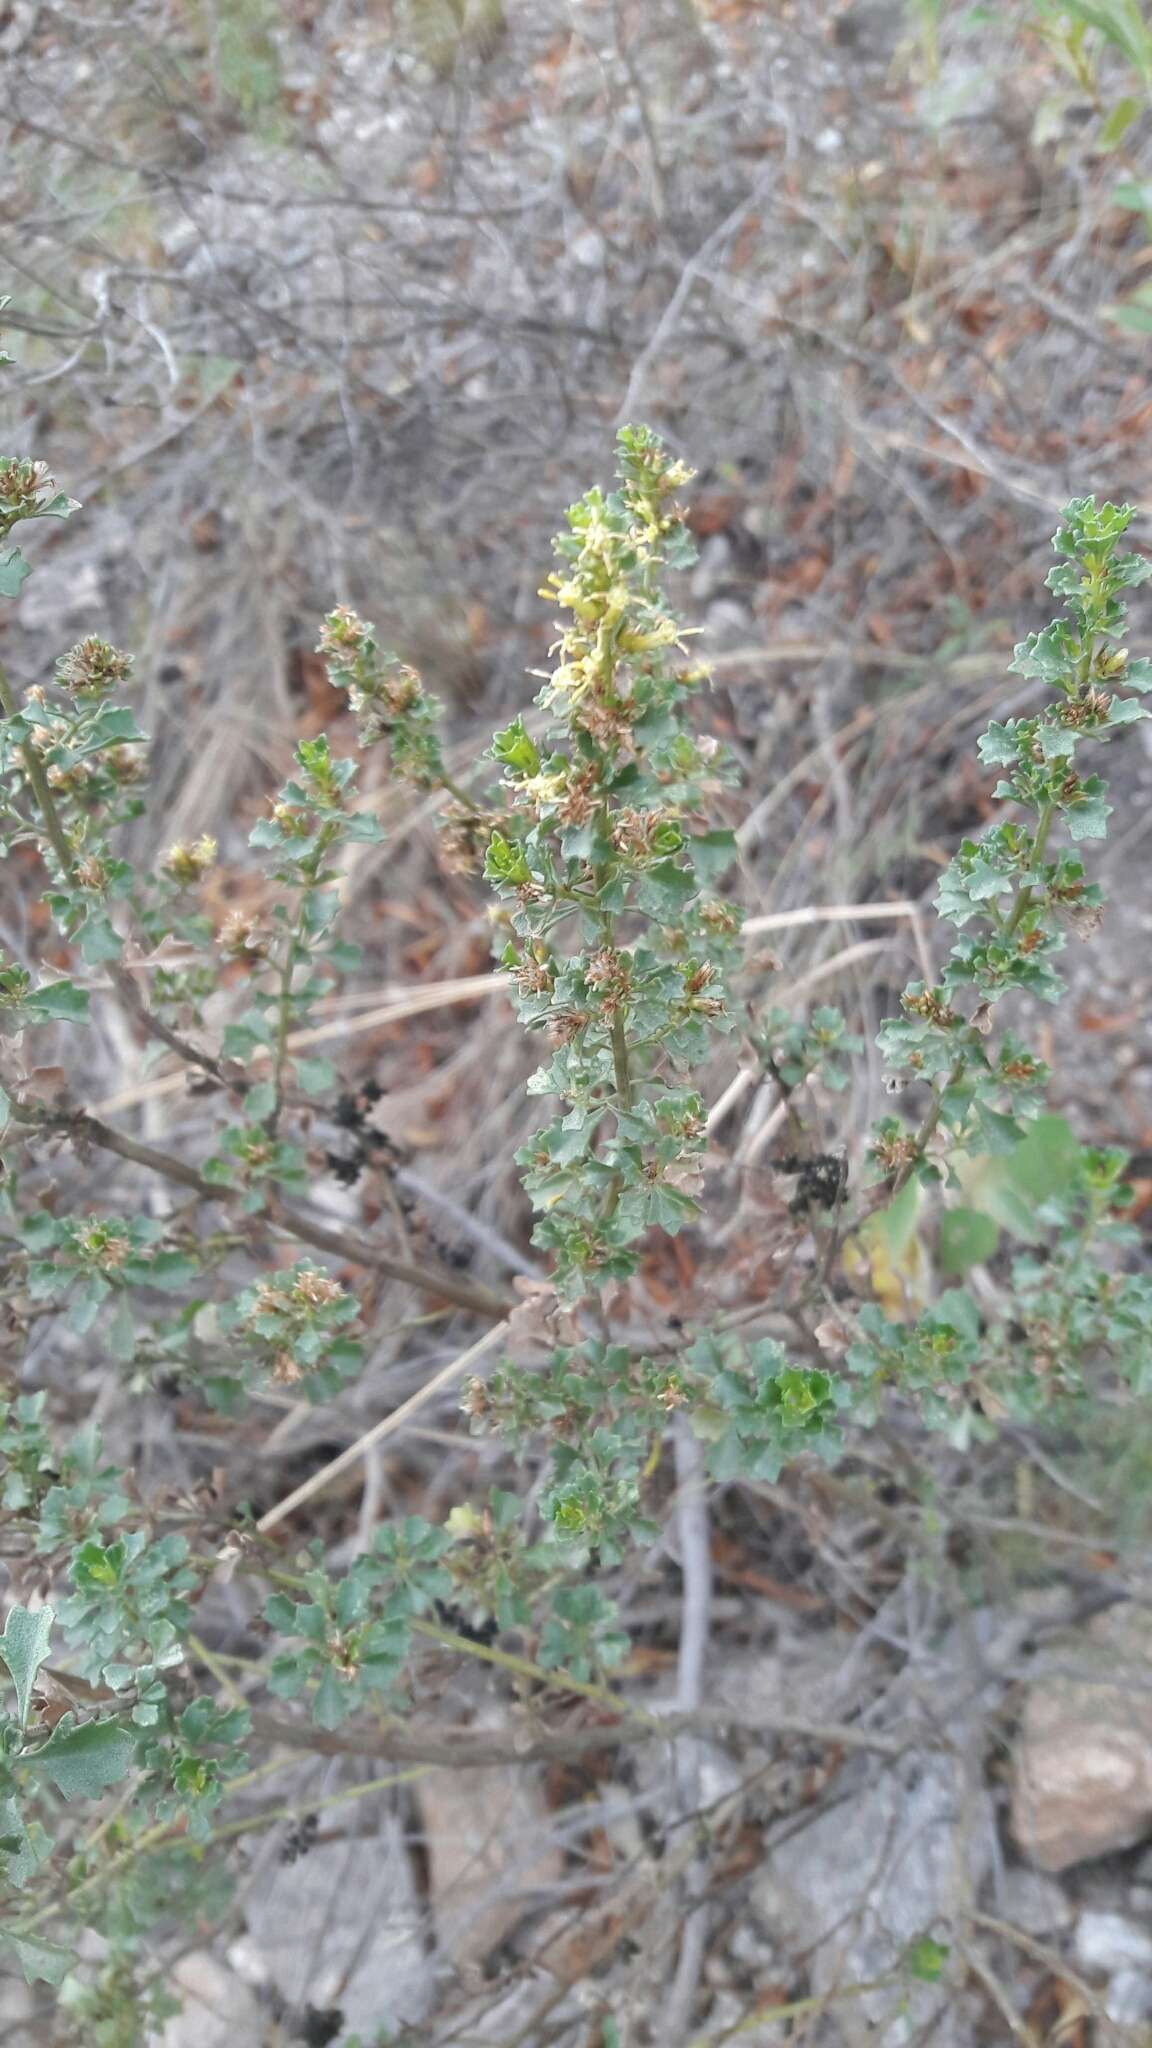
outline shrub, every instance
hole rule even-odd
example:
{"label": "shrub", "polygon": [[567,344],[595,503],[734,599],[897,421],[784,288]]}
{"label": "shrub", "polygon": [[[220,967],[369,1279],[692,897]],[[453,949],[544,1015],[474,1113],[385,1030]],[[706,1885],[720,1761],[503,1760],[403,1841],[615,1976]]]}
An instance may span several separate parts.
{"label": "shrub", "polygon": [[[683,1317],[659,1317],[636,1277],[655,1243],[702,1226],[706,1113],[695,1079],[718,1035],[737,1030],[730,986],[742,963],[741,917],[725,885],[734,843],[713,817],[735,765],[694,720],[708,670],[689,655],[661,579],[693,558],[680,496],[691,476],[645,427],[620,432],[616,489],[572,506],[545,592],[563,619],[554,662],[533,707],[494,735],[490,791],[479,801],[448,775],[437,707],[417,677],[347,608],[327,618],[319,645],[356,718],[361,748],[384,748],[393,778],[442,795],[446,858],[484,870],[520,1021],[548,1047],[529,1089],[554,1107],[519,1159],[552,1283],[519,1304],[437,1260],[414,1259],[400,1229],[336,1230],[308,1206],[325,1126],[344,1137],[328,1168],[392,1170],[361,1091],[306,1046],[318,1004],[358,957],[341,937],[337,856],[381,831],[357,797],[357,762],[310,738],[249,841],[265,878],[259,910],[212,921],[197,893],[218,852],[207,837],[171,848],[150,874],[124,858],[122,829],[143,807],[146,741],[118,694],[131,681],[129,657],[90,637],[22,697],[0,679],[0,830],[21,875],[41,864],[47,920],[36,959],[0,967],[5,1141],[3,1292],[10,1331],[50,1333],[0,1402],[5,1542],[14,1588],[0,1647],[10,1682],[0,1729],[0,1941],[29,1978],[49,1980],[84,2038],[140,2039],[167,2007],[147,1933],[176,1915],[221,1916],[227,1845],[263,1815],[220,1819],[262,1749],[323,1734],[387,1756],[466,1762],[468,1745],[420,1728],[418,1656],[424,1646],[493,1663],[535,1693],[539,1754],[549,1754],[548,1698],[595,1701],[604,1742],[620,1744],[665,1725],[608,1682],[629,1646],[612,1593],[612,1567],[659,1533],[662,1451],[671,1430],[691,1432],[717,1485],[774,1476],[798,1456],[832,1459],[895,1398],[956,1440],[1090,1399],[1105,1370],[1141,1394],[1152,1372],[1152,1286],[1125,1264],[1123,1157],[1081,1145],[1044,1108],[1044,1063],[997,1015],[1016,992],[1055,1003],[1067,936],[1090,937],[1102,906],[1079,849],[1107,831],[1106,785],[1081,760],[1141,716],[1152,668],[1124,649],[1125,594],[1151,566],[1123,548],[1132,509],[1074,500],[1055,537],[1058,620],[1017,647],[1012,669],[1035,685],[1040,709],[990,726],[979,746],[1003,814],[943,872],[936,907],[957,936],[937,982],[912,982],[879,1040],[899,1105],[870,1133],[859,1188],[810,1117],[813,1084],[842,1085],[858,1045],[837,1011],[767,1010],[744,1041],[789,1110],[773,1244],[781,1278],[772,1298],[720,1308],[704,1283]],[[544,1456],[543,1486],[385,1523],[342,1570],[283,1529],[330,1480],[402,1423],[410,1403],[261,1517],[203,1495],[147,1498],[88,1428],[69,1439],[52,1417],[70,1360],[96,1356],[135,1389],[170,1382],[229,1419],[270,1388],[322,1403],[360,1373],[377,1325],[354,1272],[407,1284],[486,1327],[414,1399],[454,1382],[473,1430],[502,1435],[511,1467]],[[84,1103],[84,1033],[106,990],[144,1040],[180,1061],[216,1112],[214,1136],[196,1159],[145,1142]],[[997,1307],[957,1283],[912,1318],[848,1278],[892,1261],[930,1214],[950,1274],[998,1258]],[[0,462],[0,531],[75,511],[38,462]],[[243,1660],[214,1647],[198,1617],[220,1579],[230,1580],[262,1651]],[[68,1154],[124,1172],[94,1214],[46,1199],[48,1160],[65,1186]],[[85,1925],[105,1937],[105,1964],[77,1973],[73,1945]],[[220,986],[231,990],[231,1020],[213,1037],[202,1006]],[[3,593],[15,597],[28,567],[16,546],[0,558]],[[34,1064],[46,1032],[70,1046],[62,1072]]]}

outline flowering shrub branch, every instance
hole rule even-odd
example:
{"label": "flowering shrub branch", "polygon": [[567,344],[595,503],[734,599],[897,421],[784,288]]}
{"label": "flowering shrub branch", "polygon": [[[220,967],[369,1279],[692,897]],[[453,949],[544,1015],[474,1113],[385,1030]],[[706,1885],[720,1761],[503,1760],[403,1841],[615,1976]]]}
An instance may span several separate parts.
{"label": "flowering shrub branch", "polygon": [[[870,1187],[850,1189],[847,1157],[820,1152],[804,1119],[811,1080],[842,1088],[860,1044],[837,1011],[768,1009],[749,1038],[787,1113],[788,1232],[818,1242],[802,1301],[783,1302],[798,1341],[741,1331],[742,1316],[694,1313],[645,1346],[629,1341],[629,1287],[655,1234],[704,1229],[702,1061],[736,1027],[730,984],[742,961],[739,909],[722,890],[735,848],[714,816],[735,768],[693,721],[707,678],[669,604],[664,581],[693,559],[683,500],[691,475],[646,427],[620,432],[616,487],[571,507],[545,591],[562,624],[536,703],[493,736],[491,789],[475,798],[448,772],[440,709],[413,671],[346,607],[327,617],[319,645],[366,748],[382,748],[395,780],[445,797],[448,857],[485,873],[519,1018],[549,1049],[529,1088],[556,1108],[518,1156],[554,1292],[536,1307],[531,1363],[514,1351],[462,1389],[470,1427],[503,1437],[509,1471],[544,1457],[532,1502],[508,1485],[453,1504],[436,1525],[416,1514],[385,1523],[342,1571],[329,1568],[322,1543],[287,1550],[281,1528],[317,1479],[259,1517],[236,1501],[149,1500],[88,1429],[60,1437],[47,1384],[0,1388],[0,1493],[7,1556],[30,1597],[10,1603],[0,1643],[0,1948],[96,2031],[112,2015],[124,2043],[146,2038],[168,2009],[127,1928],[223,1913],[219,1855],[254,1820],[219,1821],[256,1741],[443,1760],[435,1738],[406,1732],[423,1649],[481,1660],[546,1704],[550,1689],[596,1707],[600,1725],[540,1730],[524,1755],[566,1755],[669,1728],[607,1679],[630,1650],[608,1574],[661,1533],[660,1469],[671,1426],[696,1433],[716,1484],[771,1479],[798,1456],[834,1459],[895,1393],[956,1440],[1087,1397],[1092,1374],[1109,1368],[1140,1395],[1152,1385],[1152,1282],[1125,1267],[1123,1159],[1082,1145],[1044,1111],[1045,1066],[995,1014],[1011,995],[1059,999],[1058,954],[1099,920],[1102,899],[1078,849],[1107,830],[1106,786],[1079,761],[1143,716],[1152,665],[1124,649],[1125,594],[1151,571],[1122,545],[1132,511],[1078,499],[1065,510],[1050,582],[1066,612],[1017,648],[1013,669],[1045,692],[1040,710],[990,727],[979,746],[1004,816],[961,848],[943,875],[936,907],[958,934],[938,981],[913,983],[879,1041],[897,1093],[911,1093],[913,1113],[885,1117],[866,1143]],[[227,1419],[270,1390],[324,1402],[359,1376],[378,1324],[354,1274],[388,1278],[491,1323],[511,1307],[500,1291],[409,1254],[402,1216],[369,1232],[336,1226],[308,1208],[313,1177],[389,1171],[389,1147],[327,1061],[299,1052],[320,1000],[359,958],[340,933],[339,852],[381,834],[356,792],[357,762],[310,738],[249,841],[265,877],[260,910],[206,917],[200,887],[219,855],[207,835],[169,847],[146,876],[123,856],[121,831],[143,808],[147,741],[115,694],[130,684],[129,657],[90,636],[21,696],[0,677],[0,851],[42,858],[53,970],[0,960],[4,1232],[0,1292],[18,1334],[46,1322],[66,1353],[97,1345],[133,1391],[171,1382]],[[115,1127],[83,1103],[83,1061],[47,1085],[24,1047],[42,1029],[85,1026],[96,969],[143,1038],[182,1060],[208,1105],[210,1136],[190,1158]],[[838,1253],[907,1225],[923,1190],[956,1278],[983,1259],[1001,1259],[1003,1309],[950,1285],[917,1317],[854,1295]],[[39,462],[0,457],[0,596],[16,597],[29,567],[9,538],[19,524],[74,512]],[[155,1210],[98,1187],[74,1213],[44,1198],[43,1160],[59,1148],[118,1161],[171,1193]],[[268,1656],[225,1656],[196,1613],[224,1572]],[[131,1776],[133,1793],[110,1822],[87,1830],[71,1816]],[[77,1976],[74,1941],[88,1925],[109,1944],[101,1973]],[[205,1004],[225,982],[240,995],[217,1040]],[[324,1124],[355,1139],[353,1157],[316,1145]],[[491,1761],[487,1738],[461,1742],[464,1760]],[[854,1731],[820,1729],[812,1739],[881,1742]]]}

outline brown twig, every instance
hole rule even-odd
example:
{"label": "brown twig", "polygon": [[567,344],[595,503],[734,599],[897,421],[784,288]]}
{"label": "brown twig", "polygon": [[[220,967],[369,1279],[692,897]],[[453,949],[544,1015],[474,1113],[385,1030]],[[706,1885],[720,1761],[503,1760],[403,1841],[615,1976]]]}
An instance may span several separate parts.
{"label": "brown twig", "polygon": [[[294,1239],[490,1318],[503,1318],[512,1304],[494,1291],[438,1267],[418,1265],[395,1257],[356,1232],[322,1226],[284,1204],[277,1204],[274,1215],[264,1220]],[[23,1103],[16,1105],[16,1120],[56,1131],[82,1145],[85,1141],[188,1190],[204,1201],[227,1202],[232,1190],[207,1180],[195,1167],[171,1154],[138,1141],[81,1109],[53,1110]],[[249,1227],[259,1228],[261,1219],[254,1219]]]}
{"label": "brown twig", "polygon": [[782,1738],[798,1739],[828,1747],[861,1750],[892,1757],[905,1755],[910,1743],[847,1724],[809,1724],[800,1719],[757,1714],[754,1721],[704,1709],[689,1715],[651,1715],[638,1708],[636,1717],[590,1727],[557,1731],[513,1730],[506,1735],[464,1727],[447,1727],[434,1734],[416,1734],[385,1725],[327,1730],[310,1722],[280,1717],[258,1709],[252,1711],[252,1734],[259,1740],[321,1755],[352,1755],[402,1762],[425,1763],[463,1769],[577,1759],[603,1750],[690,1734],[732,1735],[747,1743],[771,1743]]}

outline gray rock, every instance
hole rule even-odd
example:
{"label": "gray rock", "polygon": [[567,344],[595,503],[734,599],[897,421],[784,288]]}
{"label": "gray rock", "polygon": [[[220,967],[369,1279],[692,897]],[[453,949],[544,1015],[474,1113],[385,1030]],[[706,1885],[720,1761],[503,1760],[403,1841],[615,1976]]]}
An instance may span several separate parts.
{"label": "gray rock", "polygon": [[713,1706],[729,1708],[740,1716],[755,1712],[758,1702],[785,1716],[807,1717],[813,1721],[834,1720],[852,1711],[863,1697],[870,1696],[884,1667],[880,1646],[857,1641],[846,1644],[839,1631],[830,1629],[781,1628],[777,1648],[731,1659],[710,1678],[709,1700]]}
{"label": "gray rock", "polygon": [[[417,1787],[428,1873],[429,1893],[440,1952],[455,1971],[478,1963],[507,1937],[530,1905],[560,1880],[564,1856],[549,1831],[549,1818],[537,1776],[513,1765],[485,1770],[430,1773]],[[501,1726],[500,1719],[490,1715],[481,1725]]]}
{"label": "gray rock", "polygon": [[1073,1947],[1076,1960],[1084,1970],[1104,1974],[1131,1969],[1142,1969],[1146,1972],[1152,1964],[1152,1936],[1132,1921],[1117,1913],[1098,1911],[1087,1911],[1081,1914],[1076,1930]]}
{"label": "gray rock", "polygon": [[381,2028],[416,2022],[426,2013],[433,1988],[422,1932],[422,1919],[399,1824],[384,1814],[374,1836],[317,1845],[294,1864],[276,1866],[254,1890],[248,1906],[249,1931],[266,1964],[269,1977],[289,2006],[341,2007],[346,2033],[359,2032],[372,2041]]}
{"label": "gray rock", "polygon": [[1022,1867],[1014,1867],[1005,1874],[997,1908],[1001,1917],[1023,1932],[1039,1936],[1064,1930],[1074,1919],[1074,1908],[1063,1889],[1054,1879],[1037,1871]]}
{"label": "gray rock", "polygon": [[[883,1975],[898,1965],[910,1942],[945,1925],[969,1888],[978,1886],[991,1864],[994,1840],[991,1803],[983,1789],[973,1789],[952,1759],[935,1755],[873,1775],[857,1794],[822,1813],[807,1829],[789,1835],[787,1844],[753,1883],[753,1903],[778,1939],[810,1958],[813,1988],[818,1991]],[[904,2014],[893,2019],[890,1990],[852,2000],[864,2029],[884,2019],[886,2048],[900,2048],[932,2023],[961,2025],[956,1990],[948,1985],[911,1985]],[[932,2035],[943,2044],[951,2034]]]}

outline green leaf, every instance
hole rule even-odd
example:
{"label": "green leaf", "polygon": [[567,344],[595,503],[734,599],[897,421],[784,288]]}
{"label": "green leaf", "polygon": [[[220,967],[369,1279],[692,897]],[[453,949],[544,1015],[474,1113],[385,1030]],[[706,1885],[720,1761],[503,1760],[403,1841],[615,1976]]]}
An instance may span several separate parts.
{"label": "green leaf", "polygon": [[504,887],[518,887],[530,881],[530,874],[522,849],[498,831],[493,831],[486,851],[484,871],[486,879]]}
{"label": "green leaf", "polygon": [[904,1955],[904,1966],[910,1976],[919,1981],[930,1983],[938,1982],[942,1975],[950,1952],[947,1947],[929,1936],[922,1936],[908,1947]]}
{"label": "green leaf", "polygon": [[67,1318],[68,1327],[79,1334],[85,1334],[93,1327],[101,1307],[111,1291],[110,1282],[99,1272],[89,1272],[82,1277],[71,1298]]}
{"label": "green leaf", "polygon": [[296,1603],[285,1594],[281,1592],[270,1596],[265,1605],[264,1617],[270,1627],[282,1634],[296,1634]]}
{"label": "green leaf", "polygon": [[164,1250],[156,1253],[147,1264],[143,1277],[145,1283],[163,1291],[178,1291],[189,1283],[195,1276],[198,1269],[194,1260],[185,1254],[175,1250]]}
{"label": "green leaf", "polygon": [[271,1115],[276,1105],[276,1089],[270,1081],[262,1081],[249,1089],[245,1098],[245,1115],[251,1122],[258,1122]]}
{"label": "green leaf", "polygon": [[539,750],[525,728],[522,717],[517,717],[510,725],[494,734],[490,750],[492,757],[509,771],[510,777],[530,777],[538,774],[540,767]]}
{"label": "green leaf", "polygon": [[693,1221],[698,1212],[698,1205],[692,1197],[682,1191],[657,1182],[652,1187],[647,1200],[647,1216],[650,1223],[674,1235]]}
{"label": "green leaf", "polygon": [[943,1271],[949,1274],[961,1274],[974,1265],[985,1261],[995,1253],[999,1239],[999,1226],[992,1218],[973,1208],[957,1207],[944,1212],[941,1218],[938,1242],[939,1263]]}
{"label": "green leaf", "polygon": [[1124,97],[1116,104],[1101,128],[1099,139],[1102,148],[1112,149],[1120,142],[1126,132],[1142,111],[1142,102],[1133,97]]}
{"label": "green leaf", "polygon": [[1103,309],[1104,315],[1114,324],[1133,332],[1152,333],[1152,303],[1142,303],[1136,294],[1128,300],[1109,304]]}
{"label": "green leaf", "polygon": [[55,1615],[52,1609],[45,1607],[32,1611],[15,1605],[9,1610],[0,1644],[0,1655],[12,1678],[16,1690],[18,1716],[21,1728],[26,1725],[31,1695],[37,1672],[48,1658],[50,1638]]}
{"label": "green leaf", "polygon": [[737,853],[736,835],[733,831],[719,829],[690,836],[688,850],[692,865],[701,884],[706,886],[719,879],[732,865]]}
{"label": "green leaf", "polygon": [[677,914],[698,891],[698,883],[692,871],[670,858],[656,863],[639,877],[637,889],[637,901],[640,908],[648,914],[657,916]]}
{"label": "green leaf", "polygon": [[31,1985],[39,1980],[58,1987],[76,1959],[72,1952],[34,1933],[22,1934],[9,1930],[2,1930],[0,1939],[13,1950],[19,1962],[26,1984]]}
{"label": "green leaf", "polygon": [[296,1077],[301,1088],[307,1095],[318,1096],[331,1092],[335,1085],[336,1075],[332,1064],[324,1058],[303,1058],[297,1057],[294,1062]]}
{"label": "green leaf", "polygon": [[1105,785],[1095,776],[1083,783],[1074,800],[1062,802],[1060,807],[1070,836],[1075,842],[1090,838],[1103,838],[1107,836],[1107,820],[1113,808],[1105,799],[1104,792]]}
{"label": "green leaf", "polygon": [[76,1021],[87,1020],[89,1013],[89,997],[87,991],[66,979],[40,987],[25,998],[25,1007],[38,1018]]}
{"label": "green leaf", "polygon": [[80,954],[87,964],[98,964],[120,957],[122,942],[106,914],[100,911],[92,911],[89,915],[80,935]]}
{"label": "green leaf", "polygon": [[10,1884],[20,1889],[25,1887],[52,1853],[52,1845],[38,1822],[27,1825],[14,1796],[0,1799],[0,1828],[3,1838],[3,1878]]}
{"label": "green leaf", "polygon": [[5,555],[0,555],[0,598],[15,599],[19,596],[22,584],[30,572],[30,566],[18,549],[13,549]]}
{"label": "green leaf", "polygon": [[1152,181],[1141,183],[1128,179],[1118,183],[1113,190],[1112,196],[1114,203],[1129,210],[1145,212],[1152,208]]}
{"label": "green leaf", "polygon": [[1069,1193],[1077,1182],[1083,1150],[1064,1118],[1043,1115],[1029,1124],[1026,1135],[1007,1150],[958,1158],[954,1164],[969,1209],[1005,1229],[1020,1242],[1036,1243],[1042,1235],[1036,1213],[1042,1202]]}
{"label": "green leaf", "polygon": [[346,1717],[348,1706],[347,1692],[330,1665],[325,1668],[313,1702],[314,1719],[320,1727],[330,1730],[338,1728]]}
{"label": "green leaf", "polygon": [[263,1020],[250,1014],[244,1021],[226,1024],[221,1037],[221,1051],[227,1059],[248,1060],[258,1048],[268,1046],[271,1041],[271,1032]]}
{"label": "green leaf", "polygon": [[57,492],[52,498],[43,504],[33,516],[44,518],[48,517],[66,519],[76,510],[80,509],[80,503],[67,497],[65,493]]}
{"label": "green leaf", "polygon": [[[1014,726],[993,721],[978,742],[979,759],[986,765],[1010,765],[1016,762],[1019,751]],[[1041,638],[1038,634],[1016,646],[1013,662],[1008,665],[1014,671],[1031,675],[1038,672],[1035,643]]]}
{"label": "green leaf", "polygon": [[145,742],[147,736],[139,731],[133,712],[126,706],[105,705],[99,710],[89,730],[85,751],[100,750],[107,746],[135,742]]}
{"label": "green leaf", "polygon": [[107,1343],[113,1357],[120,1363],[129,1363],[134,1358],[136,1350],[136,1332],[130,1305],[125,1294],[121,1292],[107,1329]]}
{"label": "green leaf", "polygon": [[1065,1119],[1054,1114],[1036,1118],[1029,1126],[1027,1134],[1009,1157],[1008,1169],[1015,1184],[1038,1202],[1070,1191],[1076,1182],[1083,1154],[1080,1142]]}
{"label": "green leaf", "polygon": [[909,1180],[892,1202],[876,1212],[869,1220],[869,1231],[883,1242],[891,1260],[896,1264],[904,1257],[916,1235],[921,1203],[920,1192],[915,1180]]}
{"label": "green leaf", "polygon": [[49,1777],[65,1800],[96,1797],[109,1786],[125,1778],[135,1759],[137,1740],[130,1731],[110,1719],[75,1725],[67,1715],[58,1725],[47,1743],[38,1751],[20,1757],[21,1765]]}
{"label": "green leaf", "polygon": [[1142,16],[1140,0],[1062,0],[1063,10],[1078,23],[1095,29],[1132,62],[1144,78],[1152,78],[1152,36]]}

